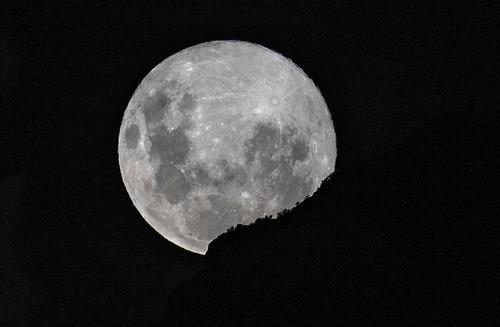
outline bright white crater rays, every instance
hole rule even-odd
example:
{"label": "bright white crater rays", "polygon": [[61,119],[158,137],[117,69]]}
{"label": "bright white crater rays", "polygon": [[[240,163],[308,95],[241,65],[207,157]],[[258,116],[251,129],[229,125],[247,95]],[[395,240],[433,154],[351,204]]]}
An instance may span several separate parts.
{"label": "bright white crater rays", "polygon": [[251,223],[263,216],[276,216],[285,209],[289,209],[313,194],[334,170],[336,155],[336,142],[331,115],[323,98],[311,79],[298,67],[287,58],[262,46],[242,41],[216,41],[199,44],[174,54],[155,67],[142,81],[133,95],[125,112],[120,130],[118,148],[120,169],[125,186],[135,206],[147,222],[168,240],[188,250],[202,254],[206,253],[209,243],[232,226]]}

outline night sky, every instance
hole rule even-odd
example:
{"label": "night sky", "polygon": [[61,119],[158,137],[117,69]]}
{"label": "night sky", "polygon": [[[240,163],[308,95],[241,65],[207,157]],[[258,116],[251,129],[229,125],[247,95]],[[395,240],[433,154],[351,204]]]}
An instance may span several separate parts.
{"label": "night sky", "polygon": [[[498,147],[498,78],[492,67],[498,60],[498,42],[493,36],[498,24],[498,8],[486,2],[466,6],[454,1],[438,1],[427,5],[411,3],[355,5],[348,1],[287,2],[185,1],[125,1],[110,5],[30,5],[14,1],[2,5],[0,20],[0,101],[1,105],[0,216],[0,326],[240,326],[326,326],[386,323],[402,325],[441,323],[477,326],[493,321],[499,302],[492,294],[498,275],[499,209],[498,161],[492,161]],[[338,154],[335,172],[314,196],[277,220],[261,219],[255,224],[228,232],[212,243],[205,257],[189,252],[165,240],[147,224],[134,207],[121,180],[117,151],[119,127],[128,101],[144,76],[161,61],[184,48],[206,41],[233,39],[258,43],[294,60],[319,87],[331,112],[337,137]]]}

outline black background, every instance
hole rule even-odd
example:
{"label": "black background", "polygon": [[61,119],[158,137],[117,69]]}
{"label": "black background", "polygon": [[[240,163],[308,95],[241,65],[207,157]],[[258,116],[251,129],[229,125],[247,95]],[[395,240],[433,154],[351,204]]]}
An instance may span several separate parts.
{"label": "black background", "polygon": [[[498,259],[498,164],[492,158],[499,149],[493,130],[498,129],[498,76],[492,72],[498,57],[495,32],[498,27],[498,8],[486,1],[464,6],[452,1],[353,4],[349,1],[294,2],[152,1],[122,2],[116,5],[22,5],[14,1],[1,8],[1,170],[1,290],[0,325],[5,326],[40,326],[329,325],[384,322],[413,323],[446,323],[474,325],[494,321],[499,302],[494,293],[499,272],[495,264]],[[212,243],[206,256],[194,255],[166,241],[143,220],[131,202],[120,178],[117,151],[118,131],[125,108],[138,83],[156,64],[182,49],[200,42],[229,39],[255,42],[290,57],[315,81],[331,110],[337,135],[338,155],[335,175],[312,197],[278,220],[267,220],[227,233]]]}

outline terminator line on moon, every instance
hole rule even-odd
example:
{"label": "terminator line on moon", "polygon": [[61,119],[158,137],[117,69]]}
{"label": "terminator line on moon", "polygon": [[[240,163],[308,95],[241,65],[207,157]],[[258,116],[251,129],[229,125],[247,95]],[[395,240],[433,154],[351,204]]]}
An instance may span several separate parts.
{"label": "terminator line on moon", "polygon": [[325,102],[319,91],[303,71],[288,59],[262,46],[242,41],[214,41],[193,46],[171,56],[155,67],[143,80],[133,95],[125,112],[120,130],[118,148],[120,169],[125,186],[135,206],[147,222],[164,237],[187,250],[202,254],[206,253],[209,243],[232,226],[251,223],[260,217],[276,215],[286,209],[290,209],[316,191],[324,180],[333,172],[336,158],[336,143],[332,119]]}

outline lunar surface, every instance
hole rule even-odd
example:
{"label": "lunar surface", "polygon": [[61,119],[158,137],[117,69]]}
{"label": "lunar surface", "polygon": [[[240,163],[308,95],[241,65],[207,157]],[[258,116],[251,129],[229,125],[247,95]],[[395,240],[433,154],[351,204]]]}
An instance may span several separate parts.
{"label": "lunar surface", "polygon": [[134,93],[125,112],[120,130],[118,150],[121,173],[126,188],[135,206],[147,222],[164,237],[187,250],[202,254],[207,251],[209,243],[232,226],[251,223],[263,216],[274,216],[286,209],[291,209],[316,191],[324,180],[334,171],[336,156],[336,142],[331,115],[323,98],[311,79],[298,67],[287,58],[262,46],[242,41],[215,41],[200,44],[178,52],[157,65],[143,80]]}

